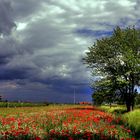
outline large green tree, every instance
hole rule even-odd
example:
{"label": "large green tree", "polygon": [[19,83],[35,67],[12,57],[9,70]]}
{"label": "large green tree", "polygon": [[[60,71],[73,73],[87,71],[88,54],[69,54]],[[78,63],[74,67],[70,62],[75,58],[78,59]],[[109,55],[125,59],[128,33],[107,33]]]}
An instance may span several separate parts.
{"label": "large green tree", "polygon": [[94,94],[92,95],[93,99],[95,105],[99,105],[103,103],[108,103],[110,106],[111,108],[111,104],[114,102],[117,102],[117,100],[119,96],[118,91],[117,93],[117,89],[115,83],[113,83],[113,80],[108,78],[104,78],[100,79],[101,80],[95,82],[93,86],[94,88]]}
{"label": "large green tree", "polygon": [[[135,85],[139,85],[140,77],[140,30],[135,29],[134,27],[132,28],[121,29],[120,27],[116,27],[113,32],[111,36],[107,37],[105,37],[96,41],[93,46],[89,47],[89,51],[86,54],[84,61],[92,70],[93,76],[98,76],[100,77],[98,81],[98,83],[106,82],[109,81],[108,86],[105,85],[104,83],[104,87],[107,87],[114,96],[116,92],[119,93],[121,98],[125,101],[127,109],[127,111],[131,111],[133,108],[136,94]],[[98,89],[100,89],[100,86],[98,86]],[[101,89],[103,85],[101,84]]]}
{"label": "large green tree", "polygon": [[135,99],[136,105],[140,105],[140,94],[137,94]]}

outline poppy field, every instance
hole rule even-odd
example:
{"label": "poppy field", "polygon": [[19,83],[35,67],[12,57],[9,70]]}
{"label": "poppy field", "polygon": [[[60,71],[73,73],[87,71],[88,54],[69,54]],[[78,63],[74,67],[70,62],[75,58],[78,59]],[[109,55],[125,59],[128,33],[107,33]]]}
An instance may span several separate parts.
{"label": "poppy field", "polygon": [[134,136],[130,129],[123,124],[121,117],[108,113],[102,111],[97,108],[92,106],[76,105],[65,105],[63,106],[57,106],[37,107],[33,107],[11,108],[6,108],[0,109],[0,140],[56,140],[135,140]]}

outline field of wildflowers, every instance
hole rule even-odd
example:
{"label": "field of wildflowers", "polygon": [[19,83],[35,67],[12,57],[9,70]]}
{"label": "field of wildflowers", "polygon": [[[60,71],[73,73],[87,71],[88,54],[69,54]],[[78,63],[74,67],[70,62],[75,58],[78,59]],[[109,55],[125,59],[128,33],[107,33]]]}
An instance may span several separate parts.
{"label": "field of wildflowers", "polygon": [[50,106],[46,107],[18,108],[10,108],[0,109],[0,140],[135,140],[131,131],[131,130],[124,126],[120,117],[107,113],[104,112],[96,108],[91,106],[86,106],[80,105],[76,106],[72,105],[70,106]]}

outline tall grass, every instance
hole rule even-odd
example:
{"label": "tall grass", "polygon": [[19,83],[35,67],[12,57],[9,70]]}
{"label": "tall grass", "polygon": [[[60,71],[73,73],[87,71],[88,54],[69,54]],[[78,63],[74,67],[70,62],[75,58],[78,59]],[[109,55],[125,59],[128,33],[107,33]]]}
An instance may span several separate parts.
{"label": "tall grass", "polygon": [[128,126],[137,138],[140,138],[140,109],[137,107],[135,107],[134,111],[128,112],[126,112],[126,107],[122,105],[118,105],[112,106],[110,109],[110,107],[106,105],[107,106],[103,105],[105,106],[101,106],[101,109],[107,112],[115,114],[113,113],[116,113],[121,117],[123,121],[122,123],[126,126]]}
{"label": "tall grass", "polygon": [[133,111],[128,113],[123,114],[122,117],[127,124],[131,129],[133,132],[134,130],[134,132],[139,139],[140,137],[140,109],[137,109]]}

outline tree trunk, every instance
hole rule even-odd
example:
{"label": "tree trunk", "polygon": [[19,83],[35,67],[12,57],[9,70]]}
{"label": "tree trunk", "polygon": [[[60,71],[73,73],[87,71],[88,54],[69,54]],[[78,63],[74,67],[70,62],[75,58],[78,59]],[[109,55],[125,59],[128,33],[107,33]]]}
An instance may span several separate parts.
{"label": "tree trunk", "polygon": [[111,101],[109,104],[110,108],[112,107]]}
{"label": "tree trunk", "polygon": [[132,106],[131,102],[127,102],[129,103],[126,103],[127,111],[128,112],[132,111],[133,109],[133,104]]}

